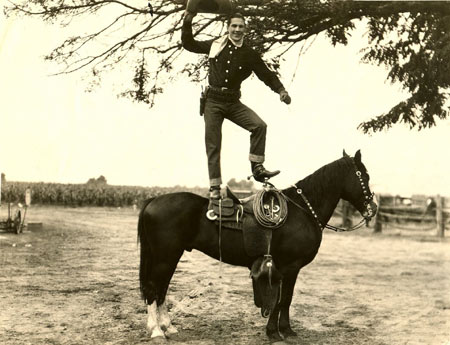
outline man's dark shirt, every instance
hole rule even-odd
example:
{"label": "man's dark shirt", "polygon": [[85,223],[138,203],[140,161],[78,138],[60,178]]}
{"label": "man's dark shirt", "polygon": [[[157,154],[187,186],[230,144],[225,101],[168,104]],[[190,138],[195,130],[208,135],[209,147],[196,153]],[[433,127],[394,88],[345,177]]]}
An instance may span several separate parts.
{"label": "man's dark shirt", "polygon": [[[242,82],[250,76],[253,71],[260,80],[261,80],[275,92],[279,93],[284,87],[274,72],[268,69],[258,53],[243,43],[242,47],[236,47],[228,38],[228,42],[218,56],[209,59],[210,65],[208,81],[211,86],[220,87],[225,87],[230,89],[239,90]],[[211,46],[214,40],[200,41],[195,40],[192,33],[192,26],[190,22],[185,20],[182,29],[182,43],[184,48],[192,52],[202,54],[209,54]]]}

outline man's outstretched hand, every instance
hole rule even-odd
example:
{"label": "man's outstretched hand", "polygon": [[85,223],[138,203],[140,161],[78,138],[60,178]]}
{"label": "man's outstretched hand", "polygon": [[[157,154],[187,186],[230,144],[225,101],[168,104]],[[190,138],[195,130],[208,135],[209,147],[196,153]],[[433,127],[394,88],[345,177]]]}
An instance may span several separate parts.
{"label": "man's outstretched hand", "polygon": [[285,103],[289,105],[291,102],[291,98],[286,90],[282,90],[284,91],[281,91],[279,95],[280,95],[280,100]]}

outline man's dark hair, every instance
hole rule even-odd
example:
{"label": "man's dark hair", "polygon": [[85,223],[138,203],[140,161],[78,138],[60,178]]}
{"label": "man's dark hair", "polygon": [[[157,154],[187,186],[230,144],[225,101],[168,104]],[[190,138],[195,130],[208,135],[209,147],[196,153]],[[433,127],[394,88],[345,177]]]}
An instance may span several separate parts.
{"label": "man's dark hair", "polygon": [[230,26],[231,22],[232,19],[235,18],[239,18],[243,20],[245,25],[245,18],[241,13],[237,12],[236,12],[232,14],[228,17],[227,26]]}

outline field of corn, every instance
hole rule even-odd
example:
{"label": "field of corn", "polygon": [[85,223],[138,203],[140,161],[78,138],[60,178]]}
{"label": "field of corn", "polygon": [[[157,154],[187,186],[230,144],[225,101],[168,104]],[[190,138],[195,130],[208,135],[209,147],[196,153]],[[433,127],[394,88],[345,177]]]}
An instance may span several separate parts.
{"label": "field of corn", "polygon": [[140,205],[143,200],[163,194],[172,192],[187,191],[206,196],[207,192],[207,188],[189,188],[180,186],[170,187],[149,187],[127,186],[119,186],[104,184],[71,184],[47,183],[9,182],[2,184],[1,193],[1,199],[2,203],[24,203],[26,189],[30,187],[32,198],[32,203],[42,205],[83,206],[99,206],[120,207],[136,205]]}

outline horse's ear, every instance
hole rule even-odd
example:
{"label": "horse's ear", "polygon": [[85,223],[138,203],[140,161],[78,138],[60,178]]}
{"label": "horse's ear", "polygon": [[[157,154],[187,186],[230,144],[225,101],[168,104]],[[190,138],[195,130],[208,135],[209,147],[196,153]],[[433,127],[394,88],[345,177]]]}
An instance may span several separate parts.
{"label": "horse's ear", "polygon": [[343,151],[343,157],[349,157],[349,155],[345,152],[345,148]]}
{"label": "horse's ear", "polygon": [[361,163],[361,153],[359,149],[355,154],[355,160],[356,162]]}

